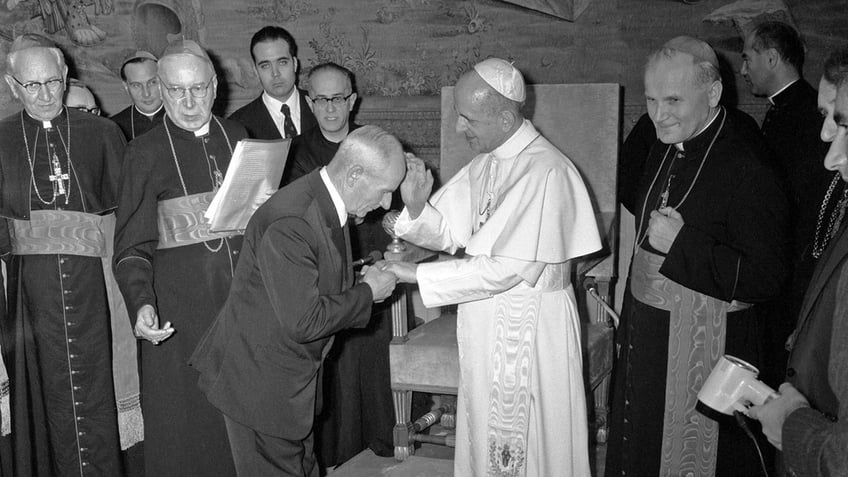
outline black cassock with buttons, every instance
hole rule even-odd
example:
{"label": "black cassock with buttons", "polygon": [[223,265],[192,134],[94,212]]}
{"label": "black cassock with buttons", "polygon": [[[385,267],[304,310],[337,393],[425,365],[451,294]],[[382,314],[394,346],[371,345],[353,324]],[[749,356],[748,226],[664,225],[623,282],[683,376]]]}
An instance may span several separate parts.
{"label": "black cassock with buttons", "polygon": [[171,337],[155,346],[148,341],[140,340],[142,405],[145,421],[145,471],[147,475],[166,476],[220,476],[235,475],[223,417],[207,400],[197,387],[199,374],[187,364],[191,354],[226,300],[242,242],[242,235],[159,250],[158,209],[160,201],[213,191],[216,176],[224,175],[237,142],[247,136],[244,127],[232,121],[212,118],[209,133],[198,137],[192,132],[181,129],[166,115],[162,123],[127,146],[116,231],[115,256],[115,274],[134,325],[138,309],[147,304],[153,305],[158,313],[160,326],[169,321],[176,331]]}
{"label": "black cassock with buttons", "polygon": [[[0,336],[10,378],[12,401],[12,459],[3,463],[3,471],[8,472],[14,467],[14,475],[120,475],[120,448],[112,374],[109,310],[101,258],[64,254],[12,255],[8,235],[11,220],[5,220],[0,229],[3,253],[8,259],[8,319],[3,320]],[[119,174],[125,143],[119,128],[112,121],[72,109],[50,121],[51,128],[23,113],[13,115],[0,122],[0,189],[3,193],[0,211],[5,219],[29,220],[31,210],[62,210],[102,214],[116,207]]]}
{"label": "black cassock with buttons", "polygon": [[[617,340],[621,348],[615,371],[606,466],[607,475],[659,476],[662,461],[668,462],[663,446],[664,424],[683,425],[670,421],[666,396],[670,349],[679,340],[690,339],[717,356],[726,353],[763,367],[763,345],[755,308],[775,296],[788,276],[789,224],[788,201],[776,173],[767,163],[767,150],[754,120],[733,108],[720,108],[716,119],[701,133],[683,143],[682,150],[658,141],[653,144],[640,177],[622,177],[637,184],[622,190],[636,190],[623,205],[635,214],[640,249],[664,257],[659,272],[664,278],[690,290],[728,303],[738,300],[754,306],[727,313],[723,350],[707,339],[706,332],[682,338],[671,329],[670,313],[658,303],[647,303],[634,298],[632,282],[628,284]],[[714,462],[715,476],[760,475],[760,465],[754,445],[732,418],[721,418]],[[654,250],[646,236],[651,212],[663,206],[675,207],[685,223],[666,254]],[[677,358],[676,367],[693,373],[704,364],[687,356]],[[687,451],[703,444],[704,439],[691,435],[682,447]],[[758,429],[754,430],[764,455],[773,451]],[[687,401],[687,412],[694,412],[695,403]],[[706,471],[694,475],[713,475]]]}

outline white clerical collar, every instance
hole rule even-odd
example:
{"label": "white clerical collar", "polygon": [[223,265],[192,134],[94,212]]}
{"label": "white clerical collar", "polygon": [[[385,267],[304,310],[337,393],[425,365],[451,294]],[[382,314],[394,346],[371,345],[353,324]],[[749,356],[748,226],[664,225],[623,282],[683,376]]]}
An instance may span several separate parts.
{"label": "white clerical collar", "polygon": [[798,78],[788,83],[781,88],[779,90],[768,97],[768,101],[773,105],[775,104],[774,98],[800,79],[801,78]]}
{"label": "white clerical collar", "polygon": [[133,106],[138,113],[149,118],[151,118],[160,112],[164,106],[164,103],[159,105],[161,106],[155,111],[151,113],[146,113],[138,109],[135,105]]}
{"label": "white clerical collar", "polygon": [[283,124],[284,116],[281,110],[282,105],[285,104],[289,106],[290,113],[296,130],[300,133],[300,119],[301,115],[300,106],[300,97],[296,86],[284,103],[277,99],[270,96],[267,92],[263,91],[262,98],[263,102],[271,115],[280,132],[281,136],[285,137]]}
{"label": "white clerical collar", "polygon": [[[720,107],[715,109],[715,114],[709,120],[696,134],[692,135],[689,139],[694,138],[698,136],[710,127],[710,126],[716,119],[719,115]],[[685,141],[678,143],[674,144],[675,148],[681,151],[685,150],[683,145]]]}
{"label": "white clerical collar", "polygon": [[[29,117],[34,120],[38,122],[41,122],[44,129],[48,129],[52,128],[52,120],[46,120],[46,121],[38,119],[32,116],[29,112],[24,110]],[[61,109],[59,115],[55,116],[58,117],[61,113]]]}
{"label": "white clerical collar", "polygon": [[341,196],[331,180],[325,166],[320,169],[319,174],[327,189],[334,205],[340,221],[340,225],[343,226],[346,224],[348,218],[346,208]]}
{"label": "white clerical collar", "polygon": [[207,122],[197,130],[193,132],[196,137],[200,137],[208,134],[210,129],[210,122]]}
{"label": "white clerical collar", "polygon": [[500,159],[505,159],[517,156],[532,141],[539,135],[535,128],[529,120],[524,119],[522,125],[506,141],[491,152],[492,155]]}

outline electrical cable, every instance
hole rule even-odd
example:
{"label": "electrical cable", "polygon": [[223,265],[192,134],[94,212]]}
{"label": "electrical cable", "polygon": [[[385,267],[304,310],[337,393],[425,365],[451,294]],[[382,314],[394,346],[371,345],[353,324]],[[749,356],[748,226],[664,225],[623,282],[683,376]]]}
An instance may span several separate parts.
{"label": "electrical cable", "polygon": [[744,415],[739,411],[734,411],[733,415],[739,425],[752,441],[753,441],[759,457],[761,468],[765,477],[769,477],[761,450],[758,442],[756,438],[748,426]]}

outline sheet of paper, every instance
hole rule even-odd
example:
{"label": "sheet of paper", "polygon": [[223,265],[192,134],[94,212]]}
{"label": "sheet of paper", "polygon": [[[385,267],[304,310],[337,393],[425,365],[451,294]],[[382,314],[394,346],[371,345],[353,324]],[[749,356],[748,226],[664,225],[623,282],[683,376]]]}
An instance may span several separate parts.
{"label": "sheet of paper", "polygon": [[251,216],[278,188],[285,166],[291,140],[287,138],[279,140],[265,140],[243,139],[238,142],[234,151],[221,187],[217,192],[204,216],[211,222],[210,230],[214,232],[243,232]]}

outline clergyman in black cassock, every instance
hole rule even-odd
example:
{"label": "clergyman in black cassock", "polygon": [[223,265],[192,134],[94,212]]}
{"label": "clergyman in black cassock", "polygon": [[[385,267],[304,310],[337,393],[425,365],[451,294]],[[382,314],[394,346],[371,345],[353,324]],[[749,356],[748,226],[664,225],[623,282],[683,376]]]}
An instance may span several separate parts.
{"label": "clergyman in black cassock", "polygon": [[[788,204],[776,173],[768,163],[767,149],[752,119],[736,110],[717,105],[722,90],[715,54],[705,42],[680,36],[655,52],[646,69],[646,98],[660,138],[651,149],[632,204],[623,204],[636,215],[637,237],[617,340],[621,350],[615,369],[610,437],[605,470],[613,475],[658,475],[662,473],[728,476],[759,474],[760,465],[754,445],[732,418],[717,422],[696,411],[696,392],[717,359],[725,352],[759,366],[762,362],[760,334],[754,312],[757,303],[775,297],[788,273]],[[676,216],[684,223],[668,246],[662,246],[662,227]],[[705,69],[710,71],[710,82],[704,86],[681,73],[687,68],[690,76]],[[700,127],[684,109],[697,102]],[[759,443],[764,452],[770,450],[764,439]],[[683,95],[682,104],[670,100]]]}
{"label": "clergyman in black cassock", "polygon": [[170,45],[159,61],[159,74],[163,85],[175,90],[162,90],[167,113],[163,123],[129,144],[125,155],[115,244],[115,273],[137,333],[141,338],[142,409],[145,417],[145,470],[148,476],[226,476],[235,474],[222,416],[209,403],[196,386],[197,373],[188,366],[188,358],[224,303],[233,277],[242,240],[241,234],[214,234],[202,216],[225,175],[234,147],[247,134],[239,124],[213,116],[211,110],[217,84],[211,62],[195,42],[185,41]]}
{"label": "clergyman in black cassock", "polygon": [[[2,253],[9,264],[7,295],[11,320],[3,320],[0,331],[5,362],[10,373],[13,459],[1,466],[12,475],[121,475],[119,426],[113,373],[113,357],[127,357],[127,372],[136,374],[134,348],[132,357],[112,350],[112,336],[118,334],[110,325],[110,310],[107,272],[112,231],[121,163],[126,142],[115,123],[95,115],[62,107],[63,81],[68,73],[61,53],[57,48],[36,46],[15,49],[27,40],[20,38],[13,44],[6,80],[15,95],[24,105],[24,110],[0,121],[0,214],[2,218]],[[130,329],[124,326],[127,347],[134,344]],[[137,373],[134,401],[137,405]]]}

